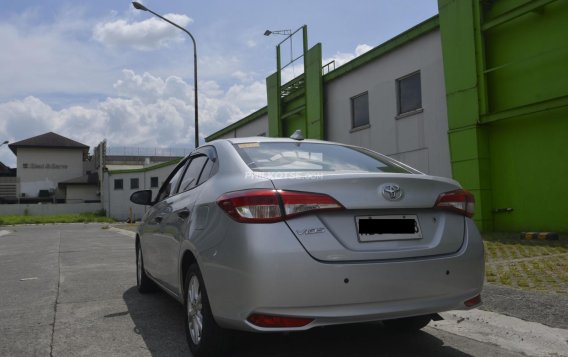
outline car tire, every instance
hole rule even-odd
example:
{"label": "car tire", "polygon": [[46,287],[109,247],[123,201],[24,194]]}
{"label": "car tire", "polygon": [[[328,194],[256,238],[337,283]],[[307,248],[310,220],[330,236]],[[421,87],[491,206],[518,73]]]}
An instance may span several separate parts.
{"label": "car tire", "polygon": [[192,264],[188,269],[184,284],[185,331],[188,344],[193,356],[197,357],[210,356],[222,356],[227,352],[229,345],[229,332],[217,325],[212,314],[208,298],[202,276],[197,264]]}
{"label": "car tire", "polygon": [[432,319],[432,315],[424,315],[418,316],[396,319],[388,320],[383,321],[383,324],[387,327],[394,330],[402,332],[412,332],[420,330],[426,326]]}
{"label": "car tire", "polygon": [[140,293],[147,293],[152,292],[156,290],[156,286],[154,282],[148,277],[145,270],[143,257],[141,248],[139,242],[136,246],[136,270],[137,284],[137,288]]}

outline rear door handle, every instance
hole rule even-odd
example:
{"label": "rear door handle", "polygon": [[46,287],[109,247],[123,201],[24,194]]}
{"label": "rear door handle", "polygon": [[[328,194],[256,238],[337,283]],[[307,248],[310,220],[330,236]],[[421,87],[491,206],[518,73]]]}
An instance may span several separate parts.
{"label": "rear door handle", "polygon": [[178,216],[180,218],[185,220],[186,219],[190,216],[190,213],[189,209],[186,208],[176,211],[176,213]]}

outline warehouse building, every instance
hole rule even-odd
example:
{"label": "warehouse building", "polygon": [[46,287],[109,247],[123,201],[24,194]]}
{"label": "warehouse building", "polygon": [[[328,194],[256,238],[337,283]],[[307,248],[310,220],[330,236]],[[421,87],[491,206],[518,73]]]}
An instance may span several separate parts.
{"label": "warehouse building", "polygon": [[568,36],[568,0],[527,1],[523,0],[439,0],[439,14],[334,70],[322,65],[321,43],[307,49],[307,28],[302,28],[304,39],[303,74],[282,84],[286,66],[277,47],[277,72],[267,77],[267,106],[206,138],[208,142],[220,138],[262,135],[285,138],[299,128],[310,138],[328,140],[367,147],[400,160],[426,173],[455,178],[476,196],[476,222],[483,231],[568,231],[563,205],[568,199],[568,190],[562,180],[568,176],[568,65],[568,51],[564,41]]}
{"label": "warehouse building", "polygon": [[[440,32],[436,16],[336,69],[322,76],[321,43],[305,51],[305,73],[281,86],[277,84],[280,71],[267,78],[268,96],[268,106],[233,124],[207,137],[207,142],[219,138],[262,135],[277,136],[290,136],[296,129],[300,129],[310,138],[322,139],[367,147],[402,161],[426,173],[449,177],[451,173],[447,135],[447,117]],[[308,29],[303,27],[304,37]]]}
{"label": "warehouse building", "polygon": [[107,153],[106,141],[102,141],[94,150],[94,155],[99,176],[102,205],[109,216],[122,221],[132,221],[139,220],[149,207],[133,204],[129,198],[133,192],[141,190],[152,190],[154,198],[162,184],[176,165],[190,150],[183,149],[174,151],[165,150],[161,152],[145,150],[135,152]]}

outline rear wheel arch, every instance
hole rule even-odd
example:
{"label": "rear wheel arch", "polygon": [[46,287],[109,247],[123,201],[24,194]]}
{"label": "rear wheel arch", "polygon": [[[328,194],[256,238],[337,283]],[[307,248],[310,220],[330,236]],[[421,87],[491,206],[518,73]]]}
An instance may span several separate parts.
{"label": "rear wheel arch", "polygon": [[[183,253],[180,265],[180,285],[183,289],[188,271],[189,267],[193,264],[197,264],[197,260],[195,256],[190,250],[187,250]],[[182,292],[181,296],[185,296],[185,291],[183,291]]]}
{"label": "rear wheel arch", "polygon": [[144,260],[138,236],[136,236],[135,250],[136,254],[136,276],[137,288],[140,293],[146,293],[154,291],[156,287],[155,283],[149,278],[145,270]]}

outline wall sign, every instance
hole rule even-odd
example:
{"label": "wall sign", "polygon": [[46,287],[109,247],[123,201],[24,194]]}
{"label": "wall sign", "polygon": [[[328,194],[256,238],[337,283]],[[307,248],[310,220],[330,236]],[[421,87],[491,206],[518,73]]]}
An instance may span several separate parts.
{"label": "wall sign", "polygon": [[52,163],[44,164],[28,163],[24,163],[23,166],[24,169],[67,169],[69,165],[61,165]]}

